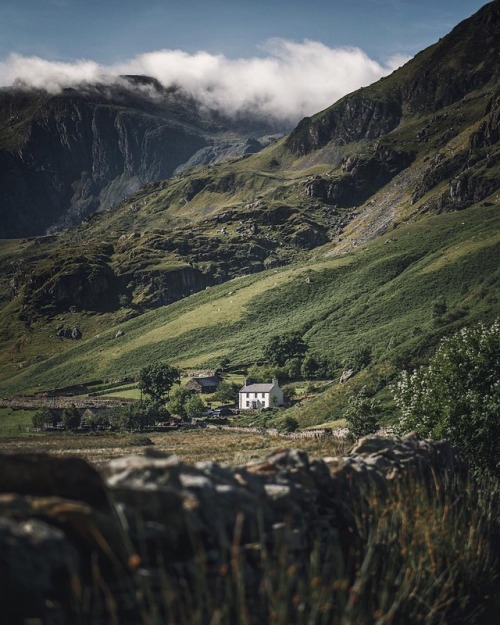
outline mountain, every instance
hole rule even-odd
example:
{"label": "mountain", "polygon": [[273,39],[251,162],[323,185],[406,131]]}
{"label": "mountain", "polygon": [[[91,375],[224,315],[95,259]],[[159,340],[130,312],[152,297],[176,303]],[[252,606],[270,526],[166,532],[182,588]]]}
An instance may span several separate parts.
{"label": "mountain", "polygon": [[[313,117],[302,120],[290,134],[254,154],[185,169],[181,167],[172,178],[147,183],[116,206],[86,216],[79,225],[53,235],[5,241],[0,245],[0,363],[4,393],[94,378],[133,374],[149,362],[162,358],[189,367],[215,366],[225,356],[233,363],[257,361],[269,336],[288,330],[298,330],[318,358],[328,359],[339,375],[361,349],[370,354],[371,364],[347,385],[333,385],[303,409],[303,425],[340,417],[348,393],[364,384],[381,395],[398,368],[423,362],[440,338],[467,324],[499,316],[500,207],[500,1],[492,2],[390,76],[348,96]],[[78,340],[66,339],[65,331],[76,326],[83,337]]]}
{"label": "mountain", "polygon": [[0,237],[6,238],[44,234],[46,230],[79,224],[82,219],[95,211],[113,206],[148,182],[170,177],[178,167],[188,164],[191,159],[204,164],[226,157],[255,152],[263,148],[258,138],[277,130],[266,123],[248,119],[232,120],[215,113],[208,113],[177,88],[163,88],[158,81],[144,76],[124,76],[111,85],[98,84],[66,89],[56,95],[19,86],[0,90],[0,188],[3,192],[0,216]]}

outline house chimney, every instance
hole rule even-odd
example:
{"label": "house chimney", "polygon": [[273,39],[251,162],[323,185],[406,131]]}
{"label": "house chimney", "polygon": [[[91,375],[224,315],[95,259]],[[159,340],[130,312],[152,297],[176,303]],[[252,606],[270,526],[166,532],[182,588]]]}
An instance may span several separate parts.
{"label": "house chimney", "polygon": [[278,387],[279,385],[278,380],[277,378],[273,378],[272,380],[272,384]]}

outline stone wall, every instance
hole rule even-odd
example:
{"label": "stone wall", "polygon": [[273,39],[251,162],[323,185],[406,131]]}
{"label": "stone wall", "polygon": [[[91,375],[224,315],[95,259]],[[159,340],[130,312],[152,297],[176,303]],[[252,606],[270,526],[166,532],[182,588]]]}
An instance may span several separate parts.
{"label": "stone wall", "polygon": [[400,439],[368,437],[360,441],[347,456],[312,460],[304,451],[279,449],[261,462],[231,469],[209,461],[188,465],[176,457],[147,452],[111,461],[100,474],[81,459],[35,454],[0,455],[0,598],[5,622],[20,623],[29,618],[40,618],[42,622],[73,623],[73,606],[88,603],[93,625],[106,621],[106,598],[114,597],[115,616],[120,623],[134,622],[140,611],[140,591],[146,579],[153,594],[167,573],[178,579],[195,562],[197,572],[201,555],[207,580],[235,557],[242,557],[250,574],[250,588],[258,582],[256,553],[275,553],[284,547],[292,560],[309,557],[314,548],[336,544],[347,559],[361,549],[362,538],[352,511],[369,496],[385,498],[395,483],[404,484],[408,476],[415,475],[416,481],[434,483],[447,475],[466,476],[464,461],[447,442],[431,442],[411,436]]}

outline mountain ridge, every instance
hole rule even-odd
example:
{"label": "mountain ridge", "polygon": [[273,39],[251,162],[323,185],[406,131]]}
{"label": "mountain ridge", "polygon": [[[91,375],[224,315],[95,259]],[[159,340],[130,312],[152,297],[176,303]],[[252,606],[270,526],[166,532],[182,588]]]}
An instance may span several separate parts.
{"label": "mountain ridge", "polygon": [[253,152],[262,149],[257,138],[272,133],[276,128],[266,122],[247,119],[235,120],[203,111],[199,105],[176,88],[165,88],[149,77],[127,77],[113,85],[88,85],[79,89],[69,88],[54,96],[45,92],[13,88],[0,90],[0,187],[3,191],[1,237],[31,236],[43,234],[47,229],[75,225],[95,211],[113,206],[149,181],[166,179],[202,149],[211,146],[220,146],[218,154],[205,153],[205,162],[223,158],[227,152],[244,153],[250,149],[246,142],[249,137],[256,137],[252,146]]}

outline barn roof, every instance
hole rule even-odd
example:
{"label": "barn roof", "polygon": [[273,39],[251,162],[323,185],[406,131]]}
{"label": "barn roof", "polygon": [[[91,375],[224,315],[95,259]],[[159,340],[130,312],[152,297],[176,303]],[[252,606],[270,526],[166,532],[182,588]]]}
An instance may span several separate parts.
{"label": "barn roof", "polygon": [[197,383],[201,386],[217,386],[220,382],[218,378],[214,376],[210,376],[212,377],[194,378],[193,377],[192,381]]}

